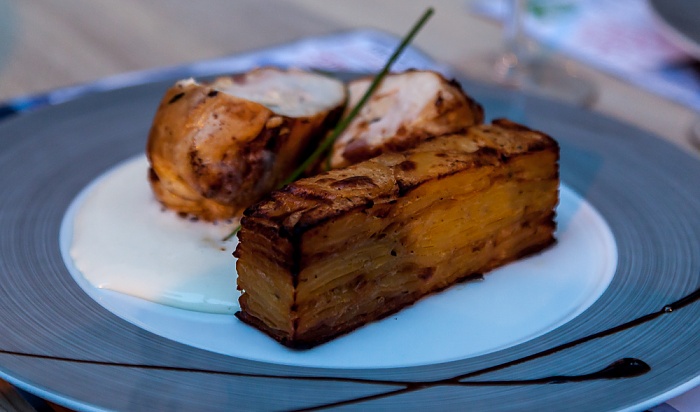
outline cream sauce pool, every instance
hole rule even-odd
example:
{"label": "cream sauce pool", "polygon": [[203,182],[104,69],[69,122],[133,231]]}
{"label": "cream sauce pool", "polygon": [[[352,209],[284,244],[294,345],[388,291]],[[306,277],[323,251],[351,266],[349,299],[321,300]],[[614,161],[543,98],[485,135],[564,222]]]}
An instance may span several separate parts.
{"label": "cream sauce pool", "polygon": [[148,164],[144,155],[123,163],[111,170],[88,187],[79,198],[75,213],[70,254],[74,264],[88,282],[97,288],[108,289],[158,303],[190,310],[213,313],[235,313],[238,309],[236,283],[235,260],[232,255],[237,240],[222,240],[238,223],[232,222],[214,224],[186,219],[169,210],[165,210],[155,199],[147,181]]}

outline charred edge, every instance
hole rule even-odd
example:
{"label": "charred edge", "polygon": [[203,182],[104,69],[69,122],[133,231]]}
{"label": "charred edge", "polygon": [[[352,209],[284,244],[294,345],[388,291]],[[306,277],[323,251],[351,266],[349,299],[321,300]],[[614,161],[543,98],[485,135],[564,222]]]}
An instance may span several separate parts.
{"label": "charred edge", "polygon": [[[266,182],[260,180],[261,176],[264,176],[266,167],[269,163],[273,162],[276,157],[276,151],[269,151],[268,147],[276,148],[284,144],[283,140],[278,138],[278,128],[272,129],[263,128],[256,137],[241,148],[241,157],[247,160],[239,165],[243,167],[239,172],[237,182],[242,187],[252,188],[254,193],[259,195],[255,198],[250,198],[250,204],[254,204],[264,198],[268,197],[269,193],[272,188],[270,184],[263,188],[262,184]],[[231,194],[238,187],[233,186],[228,188]],[[271,158],[266,155],[259,155],[266,152]]]}
{"label": "charred edge", "polygon": [[423,267],[417,274],[418,278],[424,281],[428,281],[434,275],[436,268],[434,267]]}
{"label": "charred edge", "polygon": [[501,152],[493,147],[485,146],[478,149],[478,153],[488,156],[492,156],[497,158],[501,156]]}
{"label": "charred edge", "polygon": [[273,128],[265,128],[263,132],[261,138],[264,143],[264,150],[269,151],[276,154],[279,153],[281,146],[285,143],[285,139],[281,135],[281,129],[288,127],[288,121],[283,118],[281,123]]}
{"label": "charred edge", "polygon": [[418,184],[405,184],[407,183],[401,181],[397,181],[398,189],[398,197],[400,198],[405,196],[413,189],[418,186],[420,185]]}
{"label": "charred edge", "polygon": [[[309,139],[305,149],[300,152],[298,159],[298,164],[310,157],[319,144],[325,139],[327,130],[332,130],[339,121],[343,113],[347,99],[340,106],[330,111],[323,121]],[[301,177],[308,177],[316,175],[323,172],[325,161],[333,147],[330,147],[316,159],[316,161],[307,168],[303,173]],[[311,123],[311,118],[305,117],[298,121],[305,125]]]}
{"label": "charred edge", "polygon": [[[301,267],[301,236],[291,240],[292,252],[290,270],[290,275],[292,279],[292,284],[293,288],[292,295],[292,304],[290,307],[290,315],[292,318],[292,331],[291,338],[294,339],[298,330],[299,320],[297,312],[297,297],[299,278]],[[286,345],[283,341],[282,343]]]}
{"label": "charred edge", "polygon": [[280,207],[289,200],[288,197],[294,197],[301,198],[306,200],[310,199],[316,202],[331,203],[325,198],[313,198],[312,193],[307,196],[302,195],[307,192],[301,191],[301,190],[297,192],[291,191],[292,185],[288,185],[279,190],[270,192],[264,195],[256,202],[252,204],[243,211],[242,215],[249,217],[256,217],[276,222],[286,219],[289,215],[298,211],[299,210],[290,210],[289,212],[272,219],[266,211],[271,203],[276,207]]}
{"label": "charred edge", "polygon": [[[239,258],[241,257],[242,249],[241,243],[240,241],[236,247],[236,248],[232,254],[235,258]],[[240,237],[240,230],[238,236]]]}
{"label": "charred edge", "polygon": [[385,204],[377,205],[377,207],[374,207],[374,201],[371,205],[368,201],[366,205],[369,210],[371,207],[371,214],[376,217],[382,219],[386,218],[392,210],[392,206],[386,203]]}
{"label": "charred edge", "polygon": [[269,328],[264,322],[257,318],[250,315],[246,312],[242,310],[235,313],[236,317],[243,322],[263,332],[272,338],[286,346],[288,345],[284,342],[288,342],[289,340],[286,336],[283,331],[279,331]]}
{"label": "charred edge", "polygon": [[[291,230],[289,234],[286,228],[285,230],[285,237],[298,239],[308,230],[321,225],[338,217],[340,214],[334,212],[322,217],[305,222],[301,219]],[[369,199],[364,202],[347,209],[342,209],[342,213],[350,213],[363,212],[369,208],[373,208],[377,201]]]}
{"label": "charred edge", "polygon": [[533,130],[526,126],[506,118],[499,118],[492,120],[492,124],[508,129],[516,131],[521,131],[532,132]]}
{"label": "charred edge", "polygon": [[418,167],[417,166],[416,162],[410,160],[406,160],[397,165],[397,166],[400,170],[405,171],[410,171],[414,170]]}
{"label": "charred edge", "polygon": [[213,200],[217,195],[221,193],[224,186],[223,179],[219,176],[216,180],[212,182],[208,185],[208,189],[202,193],[201,193],[204,198]]}
{"label": "charred edge", "polygon": [[[318,129],[318,133],[309,141],[313,142],[316,141],[320,143],[325,137],[325,132],[323,131],[332,130],[340,120],[347,104],[347,96],[345,101],[338,107],[330,111],[323,121]],[[324,163],[324,160],[328,155],[332,147],[326,150],[318,159],[316,165],[311,165],[310,170],[312,171],[321,169],[320,165]],[[303,159],[308,158],[316,148],[316,145],[311,144],[307,146],[307,150],[302,153]],[[310,118],[305,117],[300,120],[304,124],[310,123]]]}
{"label": "charred edge", "polygon": [[472,273],[465,273],[455,280],[455,284],[460,284],[469,282],[476,281],[484,280],[484,274],[480,272],[476,272]]}
{"label": "charred edge", "polygon": [[549,135],[541,131],[532,129],[524,125],[517,123],[505,118],[493,119],[492,124],[500,127],[506,129],[523,132],[528,132],[540,137],[540,139],[530,143],[527,147],[529,151],[537,151],[546,149],[552,147],[559,148],[558,142]]}
{"label": "charred edge", "polygon": [[292,252],[290,268],[290,274],[292,278],[293,286],[294,289],[293,304],[296,304],[296,290],[298,286],[299,280],[299,276],[301,268],[301,237],[297,237],[289,240],[292,247]]}
{"label": "charred edge", "polygon": [[448,83],[452,86],[456,88],[460,93],[466,97],[467,103],[471,109],[471,110],[474,115],[475,124],[480,124],[484,122],[485,118],[483,106],[464,91],[463,87],[460,82],[456,78],[451,78]]}
{"label": "charred edge", "polygon": [[239,245],[246,239],[248,238],[248,233],[255,234],[264,237],[262,238],[273,239],[279,237],[279,232],[276,227],[258,223],[257,219],[246,216],[241,218],[240,224],[242,229],[239,233],[239,237],[241,241]]}
{"label": "charred edge", "polygon": [[385,142],[379,147],[380,153],[387,151],[396,152],[401,152],[416,148],[420,144],[434,139],[438,136],[425,132],[415,132],[409,135],[400,135],[397,130],[396,137],[402,137],[399,139],[390,139],[389,141]]}
{"label": "charred edge", "polygon": [[287,216],[291,215],[291,212],[289,215],[285,215],[281,220],[277,232],[280,238],[287,239],[291,241],[291,239],[296,239],[301,238],[305,230],[300,229],[298,222],[292,226],[286,225],[283,223]]}
{"label": "charred edge", "polygon": [[157,174],[153,168],[151,166],[148,171],[148,178],[150,182],[155,183],[159,182],[160,180],[159,176]]}
{"label": "charred edge", "polygon": [[266,151],[275,152],[277,152],[279,146],[281,145],[278,133],[271,133],[264,147]]}
{"label": "charred edge", "polygon": [[365,176],[352,176],[332,183],[331,182],[330,187],[338,190],[345,189],[350,189],[370,187],[377,187],[376,183],[369,177]]}
{"label": "charred edge", "polygon": [[[243,211],[243,217],[250,217],[254,216],[260,212],[261,204],[262,206],[262,200],[261,202],[255,203],[247,208]],[[243,224],[243,218],[240,223]],[[267,199],[263,199],[263,201],[265,200]]]}
{"label": "charred edge", "polygon": [[531,132],[540,135],[543,139],[539,139],[534,142],[530,143],[527,147],[529,151],[533,152],[540,151],[545,151],[551,149],[555,149],[558,153],[558,144],[549,136],[541,132],[533,131]]}
{"label": "charred edge", "polygon": [[202,174],[202,170],[204,167],[203,163],[199,157],[197,156],[196,149],[192,149],[188,151],[188,153],[189,161],[194,173],[198,176]]}
{"label": "charred edge", "polygon": [[[329,130],[333,128],[341,118],[347,103],[347,98],[346,101],[338,107],[332,110],[324,120],[320,130]],[[310,119],[305,118],[301,121],[308,123]]]}
{"label": "charred edge", "polygon": [[482,154],[486,156],[491,156],[495,158],[499,161],[503,163],[508,163],[511,157],[502,151],[496,149],[488,146],[485,146],[478,149],[478,153]]}
{"label": "charred edge", "polygon": [[[263,150],[267,150],[268,147],[274,148],[283,143],[276,138],[279,137],[280,126],[272,128],[263,127],[254,139],[251,140],[244,148],[244,153],[247,159],[253,157],[252,154],[258,153]],[[256,167],[260,168],[260,159],[255,158],[257,161],[255,165],[252,169]],[[270,140],[274,140],[271,145]]]}
{"label": "charred edge", "polygon": [[210,91],[207,95],[207,97],[214,97],[218,95],[220,93],[216,90],[214,90]]}
{"label": "charred edge", "polygon": [[[260,259],[264,258],[276,266],[286,271],[290,271],[290,262],[284,258],[284,251],[281,251],[273,245],[271,245],[269,251],[263,250],[256,250],[256,256]],[[238,245],[233,254],[234,257],[239,258],[243,252],[243,248],[239,252],[239,247]],[[254,253],[252,250],[247,253]]]}
{"label": "charred edge", "polygon": [[434,103],[434,105],[438,108],[442,107],[443,103],[444,103],[444,99],[441,92],[439,92],[437,97]]}
{"label": "charred edge", "polygon": [[174,103],[183,97],[185,93],[183,92],[182,92],[173,96],[168,102],[168,104],[172,104]]}
{"label": "charred edge", "polygon": [[[387,299],[380,309],[385,311],[376,311],[359,315],[353,324],[343,328],[331,328],[326,325],[319,325],[319,327],[307,332],[305,337],[284,342],[279,342],[290,348],[301,350],[309,349],[330,341],[340,336],[345,335],[357,329],[370,321],[377,321],[388,317],[413,304],[423,296],[416,293],[406,293],[401,295],[391,297]],[[327,335],[328,329],[331,329]],[[269,332],[268,335],[273,336]]]}
{"label": "charred edge", "polygon": [[373,147],[369,145],[363,140],[359,140],[355,139],[347,144],[342,154],[345,159],[353,164],[376,157],[382,153],[382,147]]}
{"label": "charred edge", "polygon": [[516,255],[510,260],[506,263],[527,257],[534,254],[539,253],[551,247],[557,243],[557,239],[553,236],[552,236],[547,239],[537,244],[528,247],[523,249]]}
{"label": "charred edge", "polygon": [[303,187],[293,183],[284,187],[284,188],[280,190],[275,193],[276,196],[293,196],[297,197],[301,199],[322,203],[328,205],[330,205],[334,202],[326,196],[323,192],[314,192],[307,189]]}
{"label": "charred edge", "polygon": [[[201,188],[196,188],[197,193],[201,195],[203,198],[213,200],[222,190],[224,186],[224,176],[219,173],[212,179],[207,179],[206,190],[202,190]],[[194,177],[199,180],[203,178],[206,175],[207,169],[203,161],[197,154],[196,149],[192,149],[188,153],[190,164]]]}
{"label": "charred edge", "polygon": [[455,78],[451,78],[453,79],[448,80],[448,84],[456,88],[460,91],[464,93],[464,91],[460,81]]}

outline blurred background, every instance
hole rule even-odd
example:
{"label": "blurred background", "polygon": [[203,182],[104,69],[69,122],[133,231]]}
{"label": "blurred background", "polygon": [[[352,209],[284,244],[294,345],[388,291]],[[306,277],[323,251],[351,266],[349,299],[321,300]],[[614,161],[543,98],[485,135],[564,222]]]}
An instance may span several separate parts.
{"label": "blurred background", "polygon": [[[193,2],[182,0],[103,0],[98,2],[83,0],[0,0],[0,102],[57,88],[87,83],[109,76],[142,70],[169,67],[272,47],[299,39],[363,28],[376,28],[400,38],[428,6],[436,7],[436,14],[414,41],[414,46],[459,75],[484,77],[484,57],[503,49],[503,0],[442,0],[435,2],[420,0],[349,1],[337,0],[208,0]],[[696,61],[665,38],[647,0],[531,0],[523,20],[528,36],[525,46],[564,65],[569,72],[595,84],[594,109],[666,137],[690,150],[689,131],[700,108],[700,86]]]}
{"label": "blurred background", "polygon": [[[0,100],[77,83],[87,82],[122,72],[180,64],[253,50],[309,36],[325,34],[358,27],[375,27],[402,36],[430,3],[425,1],[376,1],[262,0],[209,0],[194,2],[183,0],[125,1],[103,1],[67,0],[59,2],[44,0],[0,0]],[[499,45],[498,28],[490,22],[475,20],[466,25],[464,19],[468,12],[467,1],[440,1],[433,19],[416,40],[416,46],[430,49],[431,56],[449,63],[457,63],[465,51],[490,49]],[[470,33],[490,33],[479,38],[470,38]],[[447,41],[439,40],[448,31],[453,38]],[[456,43],[465,50],[454,49]]]}

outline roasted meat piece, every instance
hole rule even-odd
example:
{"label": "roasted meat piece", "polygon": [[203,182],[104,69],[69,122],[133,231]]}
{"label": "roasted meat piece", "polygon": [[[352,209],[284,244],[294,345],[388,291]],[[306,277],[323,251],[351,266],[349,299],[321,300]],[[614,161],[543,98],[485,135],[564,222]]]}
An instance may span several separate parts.
{"label": "roasted meat piece", "polygon": [[[460,85],[455,81],[448,81],[441,75],[432,71],[409,70],[401,73],[393,73],[386,76],[356,117],[334,144],[330,162],[332,168],[344,167],[376,156],[384,152],[405,150],[428,138],[440,135],[459,132],[470,126],[483,123],[484,116],[482,107],[475,101],[464,93]],[[349,100],[346,111],[350,111],[362,97],[370,85],[372,78],[362,78],[350,82],[348,86]]]}
{"label": "roasted meat piece", "polygon": [[314,346],[399,310],[426,295],[446,288],[462,280],[541,250],[554,243],[555,207],[558,202],[558,145],[551,137],[506,120],[499,120],[491,124],[470,127],[463,133],[432,138],[407,151],[386,153],[370,160],[301,180],[271,194],[245,212],[236,252],[241,311],[236,316],[288,346],[298,348]]}
{"label": "roasted meat piece", "polygon": [[168,208],[209,221],[232,218],[273,189],[290,174],[315,146],[341,114],[346,98],[346,89],[342,82],[323,75],[295,70],[262,68],[237,76],[219,78],[210,83],[198,83],[191,79],[178,82],[166,92],[156,113],[147,143],[147,155],[151,166],[149,179],[157,199]]}

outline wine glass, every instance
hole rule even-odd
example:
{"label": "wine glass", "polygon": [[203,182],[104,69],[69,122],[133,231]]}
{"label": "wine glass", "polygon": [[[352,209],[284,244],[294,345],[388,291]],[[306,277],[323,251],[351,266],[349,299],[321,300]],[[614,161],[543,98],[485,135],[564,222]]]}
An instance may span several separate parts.
{"label": "wine glass", "polygon": [[483,81],[526,92],[564,101],[582,106],[590,106],[596,99],[596,87],[592,82],[584,78],[577,76],[571,65],[550,59],[546,55],[536,52],[534,43],[525,35],[524,22],[525,15],[529,4],[529,0],[506,0],[507,8],[503,25],[503,40],[502,51],[496,55],[488,57],[482,60],[487,65],[470,74],[476,74],[477,79]]}

